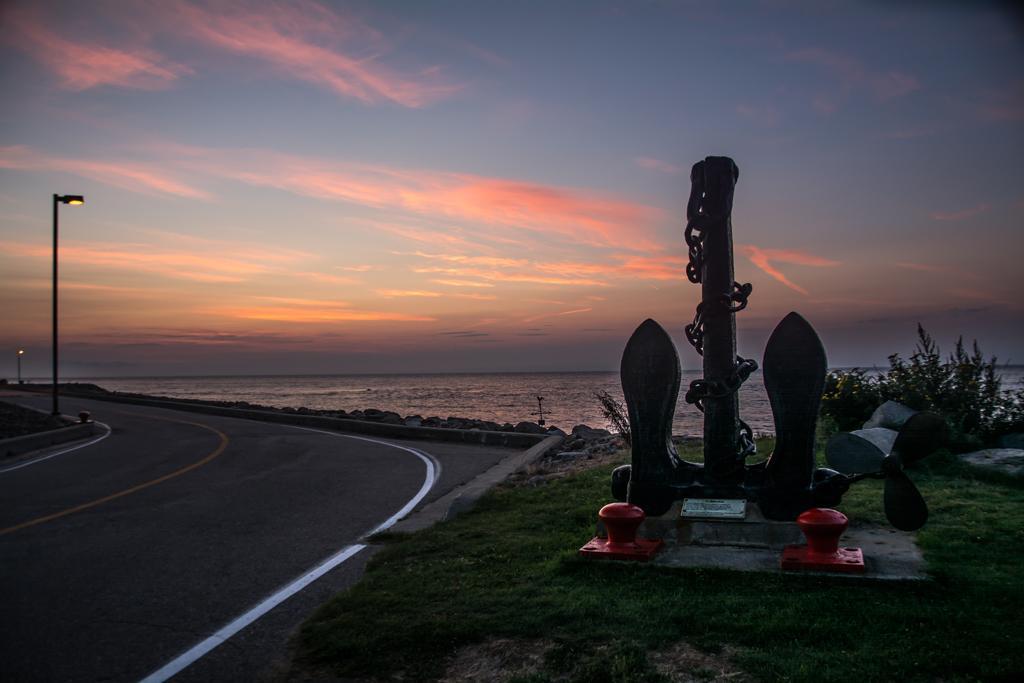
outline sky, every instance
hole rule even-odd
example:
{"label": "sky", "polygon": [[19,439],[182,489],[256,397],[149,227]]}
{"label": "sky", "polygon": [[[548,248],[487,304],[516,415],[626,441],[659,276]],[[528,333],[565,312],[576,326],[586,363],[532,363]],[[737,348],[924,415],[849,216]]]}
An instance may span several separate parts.
{"label": "sky", "polygon": [[707,156],[731,156],[740,168],[733,215],[736,279],[754,284],[749,306],[737,316],[739,353],[759,360],[772,327],[792,309],[815,325],[833,367],[885,365],[888,354],[912,352],[920,322],[947,352],[960,334],[1006,362],[1024,363],[1024,231],[1024,20],[1001,3],[766,2],[245,2],[2,2],[0,15],[0,375],[14,376],[16,350],[22,347],[25,376],[50,374],[52,193],[85,195],[85,205],[60,207],[60,342],[62,376],[615,370],[632,329],[651,316],[676,338],[684,371],[700,367],[682,332],[701,294],[686,278],[685,212],[691,165]]}

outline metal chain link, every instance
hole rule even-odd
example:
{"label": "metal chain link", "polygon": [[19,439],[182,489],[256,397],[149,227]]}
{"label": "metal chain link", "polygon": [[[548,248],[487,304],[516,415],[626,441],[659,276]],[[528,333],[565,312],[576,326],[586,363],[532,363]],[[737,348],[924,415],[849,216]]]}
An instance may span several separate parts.
{"label": "metal chain link", "polygon": [[[703,242],[709,229],[721,220],[706,213],[703,200],[706,196],[704,179],[702,175],[692,179],[691,190],[687,205],[687,223],[684,234],[689,260],[686,269],[688,280],[695,284],[701,283],[704,263]],[[686,402],[695,405],[703,414],[705,398],[724,398],[737,391],[743,383],[758,366],[754,360],[743,358],[737,355],[735,368],[727,382],[701,379],[694,380],[685,395]],[[752,283],[741,284],[734,281],[730,292],[722,294],[715,303],[724,311],[735,313],[746,308],[752,289]],[[685,327],[686,338],[699,355],[703,356],[705,301],[697,305],[693,321]],[[756,452],[752,429],[743,420],[738,418],[737,450],[744,458]]]}

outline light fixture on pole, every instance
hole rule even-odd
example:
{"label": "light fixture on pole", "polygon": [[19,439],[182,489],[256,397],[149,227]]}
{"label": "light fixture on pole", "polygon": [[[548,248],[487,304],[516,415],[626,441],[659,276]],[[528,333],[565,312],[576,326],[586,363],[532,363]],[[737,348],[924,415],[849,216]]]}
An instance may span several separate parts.
{"label": "light fixture on pole", "polygon": [[17,349],[17,380],[19,385],[22,384],[21,363],[21,359],[24,354],[24,349]]}
{"label": "light fixture on pole", "polygon": [[84,197],[80,195],[63,195],[53,194],[53,266],[52,333],[52,415],[59,415],[58,394],[58,208],[59,204],[79,205],[84,204]]}

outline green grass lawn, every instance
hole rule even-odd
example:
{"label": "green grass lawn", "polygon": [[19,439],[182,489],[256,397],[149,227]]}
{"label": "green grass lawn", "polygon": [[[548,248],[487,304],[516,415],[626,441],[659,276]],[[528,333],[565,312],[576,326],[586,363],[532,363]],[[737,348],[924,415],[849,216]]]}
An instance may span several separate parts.
{"label": "green grass lawn", "polygon": [[[831,578],[693,569],[669,569],[640,564],[585,561],[575,551],[593,535],[598,507],[610,501],[608,466],[533,488],[501,488],[484,498],[474,511],[411,536],[392,535],[379,539],[388,546],[373,560],[362,583],[323,606],[304,626],[298,638],[297,662],[341,675],[428,680],[443,674],[447,657],[461,647],[502,637],[524,645],[542,639],[547,645],[538,669],[516,681],[665,681],[653,664],[661,654],[685,642],[711,657],[722,656],[752,679],[813,681],[1018,679],[1024,668],[1024,482],[1003,477],[982,476],[940,453],[912,473],[929,503],[932,517],[918,536],[933,580],[913,583],[856,582]],[[841,508],[854,520],[883,522],[880,482],[858,483]],[[688,673],[699,678],[715,675],[699,669]]]}

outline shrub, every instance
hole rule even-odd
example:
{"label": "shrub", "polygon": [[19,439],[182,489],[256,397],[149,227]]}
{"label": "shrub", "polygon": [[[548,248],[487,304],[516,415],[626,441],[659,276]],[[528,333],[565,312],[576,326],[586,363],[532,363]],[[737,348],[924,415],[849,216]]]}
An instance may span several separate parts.
{"label": "shrub", "polygon": [[822,403],[822,415],[833,419],[840,430],[857,429],[878,405],[887,400],[897,401],[917,410],[930,410],[945,416],[953,431],[952,447],[957,450],[975,447],[1007,432],[1024,430],[1024,391],[1002,391],[995,356],[986,360],[975,340],[969,352],[960,337],[953,352],[944,361],[935,340],[918,324],[918,344],[907,361],[896,354],[889,356],[889,370],[873,377],[863,369],[831,372],[827,375]]}
{"label": "shrub", "polygon": [[631,446],[631,437],[630,426],[626,407],[619,401],[604,390],[594,393],[594,395],[598,400],[601,405],[601,412],[605,419],[611,424],[613,428],[623,439],[628,447]]}

